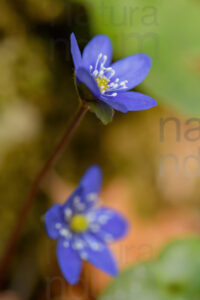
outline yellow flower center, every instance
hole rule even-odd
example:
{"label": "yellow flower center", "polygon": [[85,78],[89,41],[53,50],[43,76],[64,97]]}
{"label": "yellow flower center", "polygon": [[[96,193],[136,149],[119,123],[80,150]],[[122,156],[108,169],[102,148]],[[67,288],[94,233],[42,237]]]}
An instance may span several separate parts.
{"label": "yellow flower center", "polygon": [[100,91],[106,91],[109,86],[108,84],[110,80],[108,78],[104,77],[101,78],[99,75],[96,79],[98,85],[100,89]]}
{"label": "yellow flower center", "polygon": [[77,233],[83,232],[87,230],[88,226],[88,221],[84,215],[78,214],[73,217],[72,218],[70,222],[70,226],[72,230],[73,231]]}

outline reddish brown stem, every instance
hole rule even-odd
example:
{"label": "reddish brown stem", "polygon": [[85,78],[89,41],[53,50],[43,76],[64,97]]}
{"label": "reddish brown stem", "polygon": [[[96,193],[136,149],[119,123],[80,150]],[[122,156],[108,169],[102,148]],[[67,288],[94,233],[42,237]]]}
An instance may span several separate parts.
{"label": "reddish brown stem", "polygon": [[2,288],[4,284],[14,254],[16,249],[17,245],[19,239],[27,216],[33,204],[38,191],[41,184],[48,172],[53,166],[64,150],[70,139],[73,134],[83,118],[88,110],[88,106],[83,102],[67,129],[64,135],[52,154],[43,167],[33,183],[32,187],[28,196],[25,200],[19,213],[17,217],[16,223],[13,230],[11,234],[0,262],[0,288]]}

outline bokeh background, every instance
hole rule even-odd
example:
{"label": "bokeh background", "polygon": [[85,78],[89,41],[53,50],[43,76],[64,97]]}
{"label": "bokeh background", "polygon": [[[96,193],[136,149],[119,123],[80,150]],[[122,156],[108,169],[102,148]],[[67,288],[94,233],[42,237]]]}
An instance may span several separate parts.
{"label": "bokeh background", "polygon": [[[78,102],[73,82],[73,67],[70,51],[69,37],[71,32],[75,33],[82,49],[95,34],[103,33],[108,35],[113,42],[114,60],[139,52],[147,53],[152,57],[153,67],[147,78],[136,90],[146,93],[157,100],[158,106],[148,111],[124,114],[116,113],[113,122],[106,126],[102,125],[93,113],[88,113],[71,143],[43,185],[27,220],[3,290],[0,295],[0,300],[33,299],[109,299],[166,300],[170,299],[183,300],[200,300],[200,242],[198,237],[200,229],[200,116],[200,90],[199,86],[200,72],[200,58],[199,21],[200,5],[199,0],[175,0],[171,1],[149,0],[70,0],[1,0],[0,5],[0,170],[1,177],[0,184],[1,197],[0,254],[2,255],[20,209],[35,177],[63,134],[70,119],[77,108]],[[101,165],[105,176],[102,198],[105,204],[118,209],[129,219],[131,227],[130,234],[123,240],[111,246],[122,270],[128,269],[115,282],[91,266],[85,265],[81,282],[78,286],[71,288],[63,281],[56,263],[55,244],[46,237],[43,216],[52,203],[63,202],[71,192],[87,167],[94,163]]]}

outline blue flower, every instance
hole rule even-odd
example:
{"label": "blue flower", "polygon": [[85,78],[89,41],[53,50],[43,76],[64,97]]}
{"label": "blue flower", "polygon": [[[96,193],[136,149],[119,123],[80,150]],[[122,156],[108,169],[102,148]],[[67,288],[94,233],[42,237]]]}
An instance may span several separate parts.
{"label": "blue flower", "polygon": [[129,111],[135,111],[148,109],[156,105],[156,101],[152,98],[139,92],[128,91],[134,88],[144,80],[148,73],[151,67],[151,58],[145,54],[135,54],[111,64],[112,56],[112,45],[110,39],[104,35],[97,35],[87,44],[83,52],[82,56],[76,39],[73,33],[71,35],[71,51],[75,68],[76,79],[78,83],[84,83],[91,92],[95,99],[99,99],[100,103],[105,103],[114,109],[125,113]]}
{"label": "blue flower", "polygon": [[57,239],[57,257],[60,268],[67,281],[71,284],[75,284],[79,281],[83,261],[85,260],[112,276],[117,275],[118,271],[117,267],[112,255],[107,247],[107,243],[111,242],[124,236],[127,231],[128,227],[126,220],[121,215],[109,208],[101,206],[97,206],[102,180],[102,176],[101,169],[97,166],[91,166],[86,172],[82,178],[79,185],[70,197],[63,205],[57,204],[52,206],[45,215],[45,224],[48,236],[52,239]]}

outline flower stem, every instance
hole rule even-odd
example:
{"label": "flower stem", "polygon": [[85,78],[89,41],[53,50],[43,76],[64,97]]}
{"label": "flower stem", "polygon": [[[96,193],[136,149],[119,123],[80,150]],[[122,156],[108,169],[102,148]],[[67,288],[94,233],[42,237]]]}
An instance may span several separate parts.
{"label": "flower stem", "polygon": [[0,288],[2,288],[6,279],[14,253],[16,249],[19,238],[28,214],[33,204],[38,191],[41,184],[43,180],[49,171],[54,165],[58,159],[61,155],[69,141],[75,131],[88,110],[88,105],[84,102],[82,102],[81,106],[75,115],[73,119],[67,128],[66,132],[50,157],[46,162],[38,175],[34,181],[27,198],[25,200],[19,213],[17,217],[16,223],[13,230],[11,234],[0,262]]}

